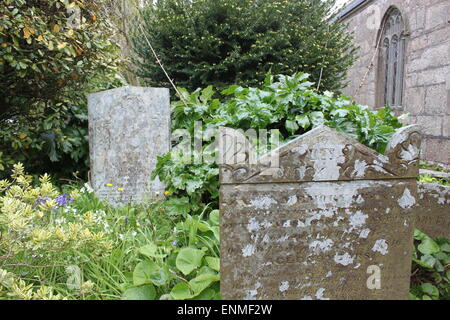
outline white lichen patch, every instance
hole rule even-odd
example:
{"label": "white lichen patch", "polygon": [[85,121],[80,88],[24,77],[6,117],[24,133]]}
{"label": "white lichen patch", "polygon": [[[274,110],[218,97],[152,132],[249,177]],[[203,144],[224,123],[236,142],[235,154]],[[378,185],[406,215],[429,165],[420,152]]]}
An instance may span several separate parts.
{"label": "white lichen patch", "polygon": [[270,221],[266,220],[265,220],[261,223],[261,227],[267,228],[266,229],[271,227],[272,225],[272,223]]}
{"label": "white lichen patch", "polygon": [[314,241],[309,244],[309,251],[315,254],[324,253],[330,251],[334,243],[331,239],[327,239],[323,241],[317,240]]}
{"label": "white lichen patch", "polygon": [[262,283],[258,282],[255,285],[255,289],[253,290],[247,290],[246,295],[244,298],[244,300],[256,300],[256,296],[258,292],[258,290],[261,286],[261,284]]}
{"label": "white lichen patch", "polygon": [[408,188],[405,188],[405,190],[401,198],[397,201],[400,207],[401,207],[404,209],[408,209],[415,205],[416,204],[416,200],[411,194]]}
{"label": "white lichen patch", "polygon": [[303,166],[302,167],[296,168],[296,172],[299,179],[304,179],[304,176],[305,178],[307,168]]}
{"label": "white lichen patch", "polygon": [[284,228],[289,228],[291,226],[291,222],[292,221],[288,220],[284,222],[283,225]]}
{"label": "white lichen patch", "polygon": [[353,206],[355,201],[361,201],[361,199],[357,200],[357,197],[361,194],[360,189],[363,188],[372,187],[372,183],[365,181],[353,181],[352,183],[345,186],[345,188],[340,184],[337,183],[325,182],[318,184],[312,184],[304,188],[305,192],[311,199],[314,205],[319,209],[324,209],[331,208],[335,209],[340,208],[348,208]]}
{"label": "white lichen patch", "polygon": [[358,204],[360,204],[364,203],[364,198],[360,195],[359,195],[356,200],[357,205]]}
{"label": "white lichen patch", "polygon": [[242,250],[243,257],[249,257],[251,256],[255,253],[256,249],[255,245],[251,244],[247,244]]}
{"label": "white lichen patch", "polygon": [[332,144],[325,142],[316,143],[311,151],[311,157],[314,164],[314,174],[313,181],[336,180],[340,177],[340,168],[339,164],[345,163],[345,157],[343,151],[345,145],[338,145]]}
{"label": "white lichen patch", "polygon": [[382,239],[378,239],[380,240],[377,240],[372,249],[372,251],[381,253],[382,255],[386,255],[388,252],[388,245],[386,241],[387,240]]}
{"label": "white lichen patch", "polygon": [[291,152],[296,153],[301,156],[302,155],[303,155],[308,151],[309,147],[308,145],[304,144],[305,145],[301,145],[292,149]]}
{"label": "white lichen patch", "polygon": [[351,215],[349,219],[350,226],[352,227],[352,231],[354,229],[359,229],[363,226],[364,226],[368,217],[368,215],[359,210],[355,213],[353,214],[348,210],[346,210],[346,213]]}
{"label": "white lichen patch", "polygon": [[297,285],[296,288],[299,289],[303,289],[309,287],[311,287],[313,285],[310,281],[309,283],[302,283]]}
{"label": "white lichen patch", "polygon": [[250,232],[258,231],[260,228],[260,226],[257,220],[254,217],[250,219],[248,224],[247,225],[247,230]]}
{"label": "white lichen patch", "polygon": [[329,298],[325,298],[324,296],[325,288],[321,288],[319,289],[318,289],[315,295],[318,300],[330,300]]}
{"label": "white lichen patch", "polygon": [[339,255],[337,252],[334,257],[334,261],[338,264],[345,266],[352,264],[354,261],[354,257],[353,257],[348,253],[347,252],[342,255]]}
{"label": "white lichen patch", "polygon": [[359,178],[363,178],[367,169],[367,164],[364,160],[360,160],[358,158],[355,162],[354,169],[354,173],[355,177]]}
{"label": "white lichen patch", "polygon": [[418,157],[419,151],[417,147],[411,144],[410,143],[407,150],[402,150],[400,154],[400,157],[402,160],[411,161],[415,160]]}
{"label": "white lichen patch", "polygon": [[290,206],[291,206],[295,205],[298,201],[298,199],[296,195],[294,195],[290,197],[289,198],[287,202],[287,205]]}
{"label": "white lichen patch", "polygon": [[289,283],[288,281],[285,281],[281,282],[281,283],[279,287],[279,291],[281,292],[284,292],[288,290],[289,288]]}
{"label": "white lichen patch", "polygon": [[332,271],[328,271],[327,275],[326,273],[326,278],[328,278],[332,276],[333,275]]}
{"label": "white lichen patch", "polygon": [[253,207],[257,209],[268,209],[272,206],[270,205],[276,205],[277,203],[277,201],[272,198],[268,196],[259,196],[256,198],[251,200],[250,202]]}
{"label": "white lichen patch", "polygon": [[359,237],[365,239],[366,239],[371,231],[371,230],[367,228],[365,229],[364,229],[360,232]]}
{"label": "white lichen patch", "polygon": [[281,237],[276,240],[277,243],[281,243],[284,242],[289,239],[289,235],[285,235]]}

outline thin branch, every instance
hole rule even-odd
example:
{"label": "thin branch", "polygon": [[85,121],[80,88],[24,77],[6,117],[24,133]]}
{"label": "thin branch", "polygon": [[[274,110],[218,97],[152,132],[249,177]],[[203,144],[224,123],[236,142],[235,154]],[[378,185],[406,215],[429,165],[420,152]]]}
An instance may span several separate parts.
{"label": "thin branch", "polygon": [[156,60],[156,61],[163,71],[165,75],[176,92],[182,101],[185,105],[187,108],[187,104],[183,97],[175,85],[173,81],[165,69],[161,61],[148,38],[142,25],[143,23],[143,19],[141,13],[141,12],[138,8],[138,20],[139,18],[138,26],[140,29],[144,37]]}
{"label": "thin branch", "polygon": [[379,50],[383,36],[384,30],[385,30],[385,26],[384,24],[381,30],[380,37],[375,48],[375,51],[370,63],[368,67],[366,68],[368,69],[363,78],[353,97],[352,102],[355,102],[354,99],[357,96],[364,85],[365,82],[369,74],[373,68],[374,66],[374,62]]}

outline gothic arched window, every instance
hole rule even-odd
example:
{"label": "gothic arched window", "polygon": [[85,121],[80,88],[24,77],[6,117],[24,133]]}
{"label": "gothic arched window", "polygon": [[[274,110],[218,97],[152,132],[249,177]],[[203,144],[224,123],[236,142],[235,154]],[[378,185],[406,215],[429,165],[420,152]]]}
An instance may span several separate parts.
{"label": "gothic arched window", "polygon": [[379,80],[380,87],[379,94],[382,96],[380,102],[385,105],[398,106],[402,106],[403,86],[405,43],[405,31],[403,19],[400,11],[396,8],[392,8],[387,13],[382,26],[379,67],[380,67]]}

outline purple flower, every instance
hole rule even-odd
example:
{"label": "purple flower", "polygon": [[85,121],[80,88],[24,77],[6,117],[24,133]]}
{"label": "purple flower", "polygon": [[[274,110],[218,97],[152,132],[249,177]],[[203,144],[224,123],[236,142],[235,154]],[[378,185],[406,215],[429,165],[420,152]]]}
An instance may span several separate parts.
{"label": "purple flower", "polygon": [[39,197],[35,202],[35,203],[37,206],[42,205],[43,205],[49,200],[51,199],[47,197]]}
{"label": "purple flower", "polygon": [[177,240],[176,240],[172,242],[172,246],[175,246],[173,247],[177,246],[177,242],[178,244]]}
{"label": "purple flower", "polygon": [[73,200],[70,196],[69,198],[65,192],[63,195],[61,195],[57,196],[55,200],[58,206],[67,206],[69,203],[73,201]]}

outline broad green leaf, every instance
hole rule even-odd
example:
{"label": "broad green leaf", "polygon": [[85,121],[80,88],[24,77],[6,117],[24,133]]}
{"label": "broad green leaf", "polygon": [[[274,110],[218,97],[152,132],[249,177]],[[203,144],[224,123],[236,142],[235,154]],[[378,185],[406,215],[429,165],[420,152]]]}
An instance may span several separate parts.
{"label": "broad green leaf", "polygon": [[200,267],[202,262],[202,259],[204,255],[204,251],[193,248],[183,248],[178,254],[176,261],[176,265],[179,270],[185,275],[189,274],[194,270]]}
{"label": "broad green leaf", "polygon": [[220,241],[220,227],[216,226],[212,227],[211,228],[211,229],[213,232],[215,238],[219,241]]}
{"label": "broad green leaf", "polygon": [[324,115],[322,112],[318,111],[319,112],[312,112],[309,114],[310,122],[312,123],[313,127],[316,127],[321,125],[324,124],[325,120]]}
{"label": "broad green leaf", "polygon": [[125,291],[122,296],[123,301],[124,300],[154,300],[156,295],[156,292],[154,287],[151,284],[145,285],[137,287],[130,288]]}
{"label": "broad green leaf", "polygon": [[171,291],[170,294],[175,300],[184,300],[192,298],[194,296],[188,284],[184,282],[181,282],[174,286]]}
{"label": "broad green leaf", "polygon": [[420,241],[421,241],[425,239],[429,237],[418,229],[415,229],[414,232],[414,239]]}
{"label": "broad green leaf", "polygon": [[435,286],[430,283],[423,283],[421,286],[422,291],[428,295],[432,298],[436,300],[439,298],[439,290]]}
{"label": "broad green leaf", "polygon": [[168,255],[167,253],[163,253],[161,248],[159,248],[156,244],[152,243],[149,243],[149,244],[142,247],[138,249],[139,253],[140,253],[150,258],[154,258],[159,259],[164,258]]}
{"label": "broad green leaf", "polygon": [[295,120],[297,121],[298,125],[304,129],[305,129],[309,128],[311,124],[308,115],[304,114],[303,114],[301,115],[296,116]]}
{"label": "broad green leaf", "polygon": [[441,251],[442,251],[450,253],[450,245],[449,243],[445,243],[441,245],[440,246]]}
{"label": "broad green leaf", "polygon": [[169,272],[166,268],[160,268],[160,269],[156,271],[151,273],[149,276],[149,281],[156,286],[163,286],[167,284],[171,278],[171,276]]}
{"label": "broad green leaf", "polygon": [[435,241],[428,237],[423,240],[422,240],[421,244],[418,245],[418,249],[421,253],[426,254],[434,254],[440,251],[440,247],[439,246]]}
{"label": "broad green leaf", "polygon": [[220,214],[219,210],[212,210],[209,216],[209,221],[210,221],[212,225],[217,226],[220,224]]}
{"label": "broad green leaf", "polygon": [[208,274],[202,274],[189,281],[190,286],[192,289],[194,293],[194,295],[198,295],[199,294],[213,283],[217,281],[220,281],[220,277],[218,275]]}
{"label": "broad green leaf", "polygon": [[168,200],[164,203],[164,205],[169,215],[184,215],[188,213],[189,213],[191,206],[190,208],[189,198],[185,197],[181,197],[183,198],[172,198]]}
{"label": "broad green leaf", "polygon": [[299,127],[295,121],[287,120],[285,126],[288,131],[292,134],[295,134],[299,128]]}
{"label": "broad green leaf", "polygon": [[212,257],[205,257],[205,260],[210,268],[214,270],[219,272],[220,270],[220,258]]}
{"label": "broad green leaf", "polygon": [[150,279],[151,275],[158,271],[159,267],[152,261],[147,260],[139,263],[138,264],[135,268],[133,274],[133,282],[135,286],[137,286],[150,283]]}
{"label": "broad green leaf", "polygon": [[420,259],[420,261],[424,264],[422,265],[428,268],[433,268],[435,266],[436,260],[432,255],[424,254]]}
{"label": "broad green leaf", "polygon": [[206,301],[215,300],[215,295],[216,297],[217,293],[214,289],[210,288],[208,288],[204,290],[198,295],[191,299],[194,300],[201,300]]}

